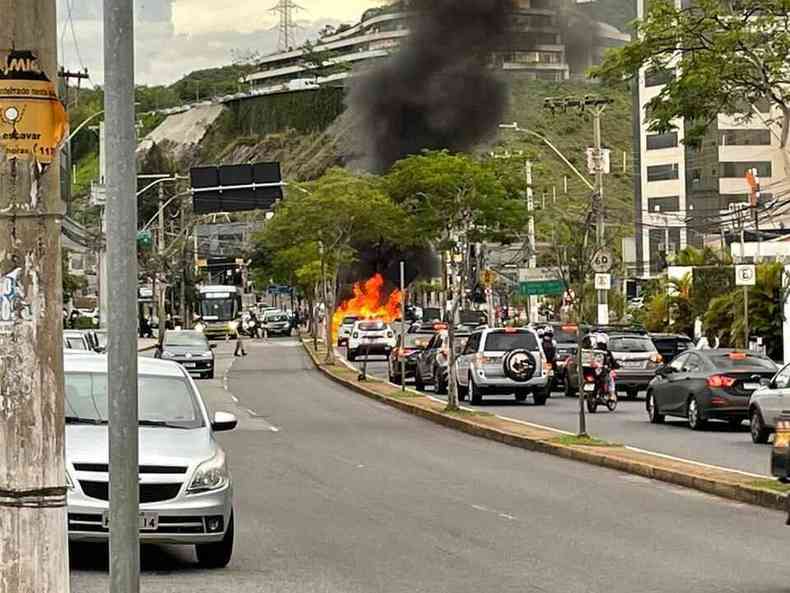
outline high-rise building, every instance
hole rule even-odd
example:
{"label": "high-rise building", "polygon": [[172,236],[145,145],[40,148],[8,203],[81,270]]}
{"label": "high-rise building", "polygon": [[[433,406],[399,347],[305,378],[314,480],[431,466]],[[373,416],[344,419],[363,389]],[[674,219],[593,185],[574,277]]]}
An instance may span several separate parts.
{"label": "high-rise building", "polygon": [[[672,69],[660,71],[645,67],[640,73],[635,118],[635,188],[637,273],[645,276],[658,274],[665,255],[690,246],[703,247],[706,238],[730,230],[740,215],[737,211],[748,203],[750,187],[745,177],[747,170],[756,169],[763,189],[760,200],[767,203],[773,199],[773,190],[787,175],[777,132],[770,122],[776,115],[767,104],[745,105],[744,110],[751,110],[752,118],[722,115],[709,127],[703,140],[698,146],[687,146],[683,142],[688,121],[676,121],[676,131],[660,134],[651,132],[646,106],[676,74]],[[639,17],[644,16],[646,0],[637,0]]]}

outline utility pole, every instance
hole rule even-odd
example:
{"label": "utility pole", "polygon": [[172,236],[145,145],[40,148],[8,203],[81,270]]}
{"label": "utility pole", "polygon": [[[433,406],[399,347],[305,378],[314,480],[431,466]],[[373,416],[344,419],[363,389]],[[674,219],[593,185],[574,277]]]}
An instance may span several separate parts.
{"label": "utility pole", "polygon": [[[525,160],[525,179],[526,187],[527,209],[529,214],[528,223],[528,231],[529,253],[528,267],[532,269],[536,268],[537,263],[536,254],[535,222],[533,213],[535,208],[533,191],[532,162],[529,160]],[[537,297],[531,294],[528,298],[528,318],[530,322],[537,322]]]}
{"label": "utility pole", "polygon": [[109,372],[113,379],[108,385],[109,412],[110,544],[110,590],[114,593],[138,593],[140,564],[139,539],[139,458],[137,335],[137,280],[136,237],[137,233],[135,93],[134,72],[134,37],[133,0],[103,0],[103,11],[106,125],[112,132],[106,141],[107,169],[107,234],[109,285],[109,337],[108,360]]}
{"label": "utility pole", "polygon": [[406,321],[405,317],[406,307],[405,276],[405,261],[400,261],[400,281],[401,305],[400,345],[401,351],[399,358],[400,358],[400,375],[401,391],[405,392],[405,386],[406,382],[405,373],[405,358],[404,354],[405,348],[405,335]]}
{"label": "utility pole", "polygon": [[[165,227],[165,208],[164,185],[160,183],[158,187],[158,239],[157,241],[158,263],[159,268],[164,268],[164,255],[166,246]],[[158,290],[156,294],[157,306],[157,314],[159,325],[159,338],[161,338],[165,329],[166,307],[165,303],[167,286],[166,275],[157,271],[157,281],[156,286]]]}
{"label": "utility pole", "polygon": [[[27,88],[27,93],[15,94],[14,105],[0,98],[4,118],[20,114],[22,107],[28,106],[27,130],[38,132],[53,140],[35,148],[13,140],[0,142],[0,281],[4,296],[0,311],[0,435],[3,451],[0,467],[0,593],[68,593],[69,587],[66,504],[67,484],[64,462],[64,396],[62,342],[62,302],[60,224],[65,211],[60,192],[60,169],[55,124],[66,125],[65,111],[55,96],[57,78],[56,9],[54,0],[0,0],[0,96],[11,96],[12,92]],[[22,54],[26,64],[6,71],[11,51]],[[47,95],[34,100],[29,89],[46,89]],[[24,148],[27,153],[10,153],[5,149]],[[36,149],[47,148],[47,156]],[[51,83],[40,80],[43,73]],[[38,121],[29,114],[38,113]]]}
{"label": "utility pole", "polygon": [[[749,349],[749,336],[750,332],[749,323],[749,286],[743,286],[744,316],[744,334],[745,342],[744,348]],[[740,259],[742,264],[745,263],[745,218],[746,218],[744,209],[739,209],[740,237]]]}
{"label": "utility pole", "polygon": [[184,233],[184,242],[182,250],[181,273],[180,300],[180,315],[182,328],[187,329],[191,329],[192,325],[192,321],[191,316],[188,320],[187,294],[186,287],[189,275],[187,261],[188,261],[187,248],[188,243],[186,231],[187,227],[186,216],[186,207],[183,201],[180,205],[180,225],[182,233]]}

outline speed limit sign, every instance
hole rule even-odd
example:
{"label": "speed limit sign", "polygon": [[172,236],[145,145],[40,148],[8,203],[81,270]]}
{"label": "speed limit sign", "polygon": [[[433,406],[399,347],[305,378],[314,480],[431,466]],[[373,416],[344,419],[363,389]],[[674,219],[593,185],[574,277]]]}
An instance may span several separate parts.
{"label": "speed limit sign", "polygon": [[591,264],[593,271],[598,274],[605,274],[611,271],[614,264],[614,255],[610,249],[605,247],[598,250],[593,256]]}

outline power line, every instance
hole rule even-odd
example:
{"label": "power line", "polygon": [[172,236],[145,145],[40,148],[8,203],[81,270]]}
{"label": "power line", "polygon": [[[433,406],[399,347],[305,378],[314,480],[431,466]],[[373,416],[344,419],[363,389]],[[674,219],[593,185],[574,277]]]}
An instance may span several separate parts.
{"label": "power line", "polygon": [[280,52],[287,52],[295,46],[295,40],[294,29],[298,27],[294,22],[293,15],[295,11],[304,9],[292,1],[294,0],[278,0],[277,5],[269,10],[279,15],[279,20],[278,31],[279,35],[278,40],[278,48]]}

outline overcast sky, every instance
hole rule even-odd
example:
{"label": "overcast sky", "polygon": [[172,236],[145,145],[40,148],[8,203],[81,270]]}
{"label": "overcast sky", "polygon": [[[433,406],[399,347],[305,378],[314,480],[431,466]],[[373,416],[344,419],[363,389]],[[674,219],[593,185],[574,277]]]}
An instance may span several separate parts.
{"label": "overcast sky", "polygon": [[[270,53],[276,49],[278,16],[268,10],[278,0],[136,0],[137,23],[136,28],[136,79],[139,84],[170,83],[197,69],[226,65],[232,61],[233,53],[255,51]],[[58,0],[59,45],[60,61],[69,69],[78,69],[83,65],[87,67],[93,81],[100,84],[103,80],[102,61],[101,0]],[[365,9],[382,4],[379,0],[296,0],[304,9],[293,14],[301,27],[297,32],[297,43],[312,35],[324,24],[356,23]]]}

